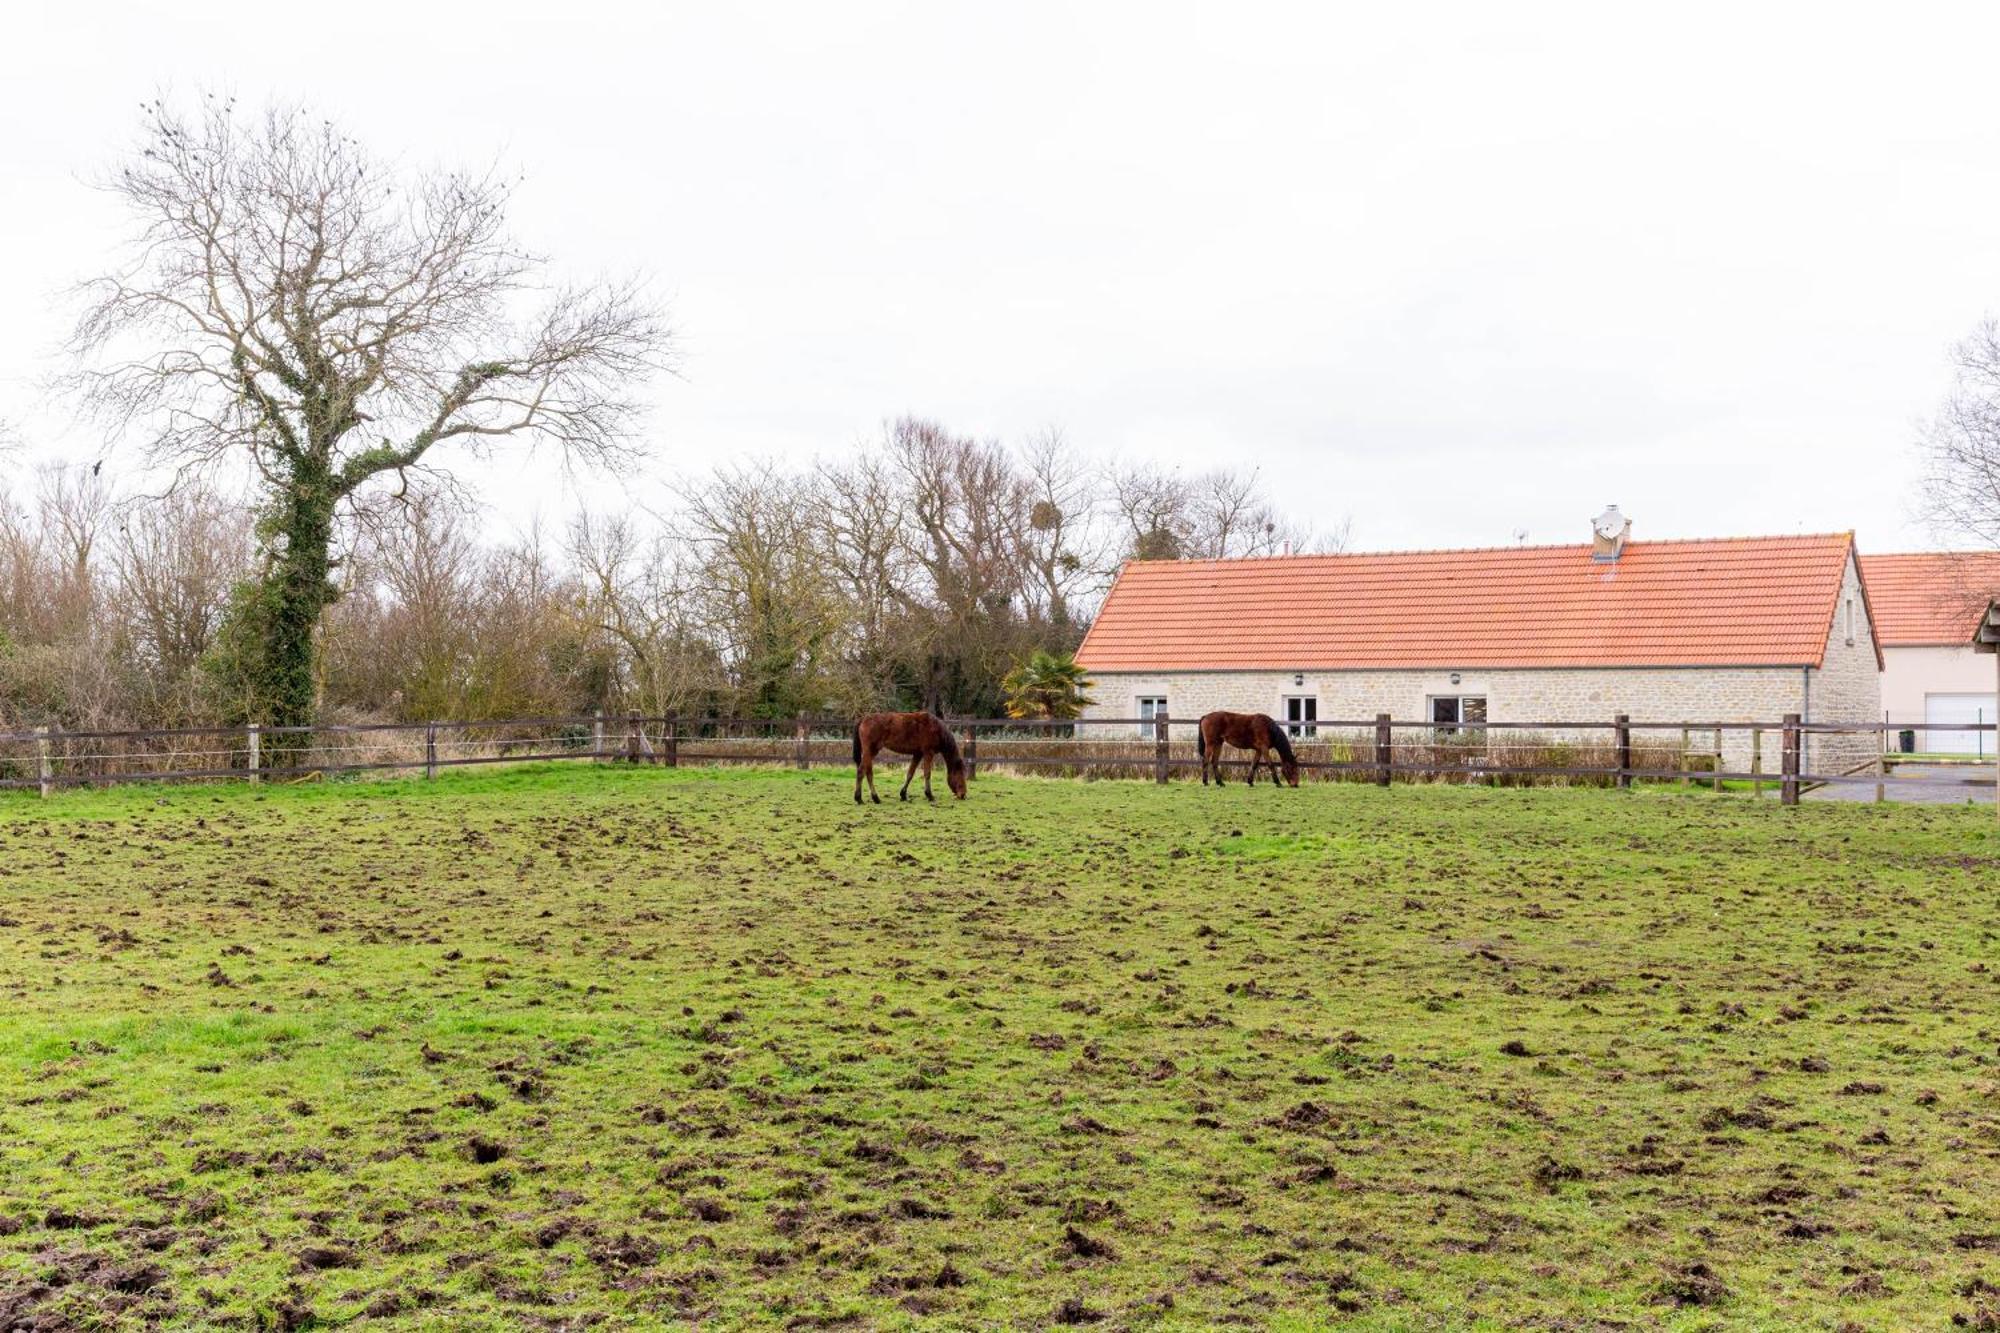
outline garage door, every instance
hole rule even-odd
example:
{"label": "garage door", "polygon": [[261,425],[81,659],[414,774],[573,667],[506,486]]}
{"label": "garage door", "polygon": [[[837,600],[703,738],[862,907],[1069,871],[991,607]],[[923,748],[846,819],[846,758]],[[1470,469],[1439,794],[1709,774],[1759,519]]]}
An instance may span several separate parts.
{"label": "garage door", "polygon": [[[1990,694],[1927,694],[1925,721],[1936,727],[1940,724],[1960,726],[1981,722],[1992,723],[1995,718],[1995,696]],[[1972,754],[1989,755],[1994,753],[1995,737],[1992,731],[1932,729],[1919,739],[1919,749],[1934,753]]]}

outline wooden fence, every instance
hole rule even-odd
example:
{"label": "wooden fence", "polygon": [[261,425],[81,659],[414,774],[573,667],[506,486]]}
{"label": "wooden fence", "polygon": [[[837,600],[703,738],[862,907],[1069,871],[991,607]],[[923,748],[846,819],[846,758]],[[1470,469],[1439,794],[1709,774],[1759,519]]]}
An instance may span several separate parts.
{"label": "wooden fence", "polygon": [[[764,719],[629,715],[331,725],[307,728],[195,727],[141,731],[33,730],[0,733],[0,789],[36,788],[44,797],[65,786],[227,779],[290,782],[353,773],[421,772],[428,779],[444,768],[557,760],[681,765],[743,763],[786,764],[802,769],[851,763],[849,718]],[[1805,723],[1795,714],[1770,722],[1640,722],[1623,715],[1604,721],[1492,722],[1455,726],[1380,716],[1368,720],[1320,721],[1292,728],[1303,777],[1388,785],[1400,781],[1629,787],[1638,782],[1775,792],[1785,805],[1816,784],[1874,784],[1880,800],[1889,784],[1881,754],[1887,732],[1926,727],[1923,723]],[[1199,770],[1193,731],[1195,720],[1160,717],[1069,721],[951,718],[971,772],[999,769],[1089,778],[1191,779]],[[1846,757],[1874,754],[1872,761],[1809,772],[1805,757],[1832,737],[1841,737]],[[1988,789],[1995,778],[1977,773],[1925,780]],[[1248,756],[1232,750],[1228,778],[1242,780]],[[1747,754],[1747,765],[1729,768],[1725,757]]]}

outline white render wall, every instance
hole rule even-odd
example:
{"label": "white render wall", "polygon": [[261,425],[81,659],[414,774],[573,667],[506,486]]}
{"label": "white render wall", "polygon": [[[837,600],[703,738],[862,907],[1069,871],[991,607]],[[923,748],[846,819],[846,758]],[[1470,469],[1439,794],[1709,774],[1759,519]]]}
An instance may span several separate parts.
{"label": "white render wall", "polygon": [[1994,657],[1977,653],[1968,645],[1962,647],[1940,646],[1889,647],[1884,649],[1885,669],[1881,685],[1882,707],[1891,722],[1923,721],[1925,714],[1925,696],[1932,693],[1993,694],[1996,685]]}

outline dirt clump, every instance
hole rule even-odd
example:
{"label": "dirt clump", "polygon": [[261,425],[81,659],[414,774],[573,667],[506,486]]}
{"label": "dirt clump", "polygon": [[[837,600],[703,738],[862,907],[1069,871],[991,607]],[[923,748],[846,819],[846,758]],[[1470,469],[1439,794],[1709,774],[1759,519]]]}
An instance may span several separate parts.
{"label": "dirt clump", "polygon": [[1538,1186],[1553,1193],[1561,1184],[1582,1179],[1584,1174],[1581,1168],[1573,1164],[1558,1161],[1550,1156],[1542,1156],[1532,1169],[1531,1177]]}
{"label": "dirt clump", "polygon": [[1741,1108],[1722,1106],[1714,1107],[1703,1114],[1698,1122],[1701,1129],[1710,1133],[1729,1128],[1743,1128],[1766,1129],[1772,1128],[1775,1122],[1769,1111],[1760,1106],[1748,1105]]}
{"label": "dirt clump", "polygon": [[1297,1132],[1301,1132],[1320,1128],[1333,1119],[1332,1114],[1324,1107],[1310,1100],[1305,1100],[1296,1104],[1268,1122],[1275,1127]]}
{"label": "dirt clump", "polygon": [[356,1252],[346,1247],[334,1245],[310,1247],[300,1251],[297,1257],[300,1268],[307,1271],[320,1271],[353,1267],[359,1262]]}
{"label": "dirt clump", "polygon": [[1705,1262],[1695,1261],[1673,1267],[1657,1286],[1657,1294],[1664,1301],[1678,1308],[1710,1307],[1723,1303],[1729,1296],[1728,1288]]}
{"label": "dirt clump", "polygon": [[1057,1307],[1052,1317],[1057,1324],[1068,1326],[1090,1324],[1100,1322],[1106,1317],[1105,1313],[1089,1306],[1079,1298],[1072,1297],[1065,1300]]}
{"label": "dirt clump", "polygon": [[1108,1243],[1087,1235],[1074,1226],[1067,1226],[1058,1249],[1066,1256],[1084,1261],[1116,1258],[1116,1250]]}
{"label": "dirt clump", "polygon": [[590,1247],[590,1258],[601,1267],[616,1270],[624,1270],[648,1266],[657,1260],[661,1248],[658,1242],[646,1237],[633,1236],[629,1233],[621,1233]]}

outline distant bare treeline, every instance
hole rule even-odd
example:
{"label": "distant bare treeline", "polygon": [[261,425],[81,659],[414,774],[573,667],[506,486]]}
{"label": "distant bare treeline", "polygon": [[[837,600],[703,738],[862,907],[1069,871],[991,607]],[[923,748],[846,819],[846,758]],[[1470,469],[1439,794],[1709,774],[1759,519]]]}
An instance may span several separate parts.
{"label": "distant bare treeline", "polygon": [[[341,593],[321,625],[321,715],[329,720],[486,718],[629,709],[776,717],[895,704],[995,714],[1005,673],[1035,648],[1074,649],[1121,559],[1255,555],[1336,546],[1341,538],[1280,516],[1250,473],[1223,470],[1190,477],[1151,466],[1115,466],[1077,451],[1054,430],[1012,447],[955,434],[928,420],[892,422],[874,447],[805,467],[734,464],[680,482],[668,512],[587,513],[499,544],[480,539],[476,517],[444,487],[348,515],[336,579]],[[227,496],[192,482],[161,496],[121,496],[90,467],[0,473],[0,724],[101,728],[165,726],[240,719],[251,706],[239,662],[245,623],[230,612],[272,557],[255,515]]]}

